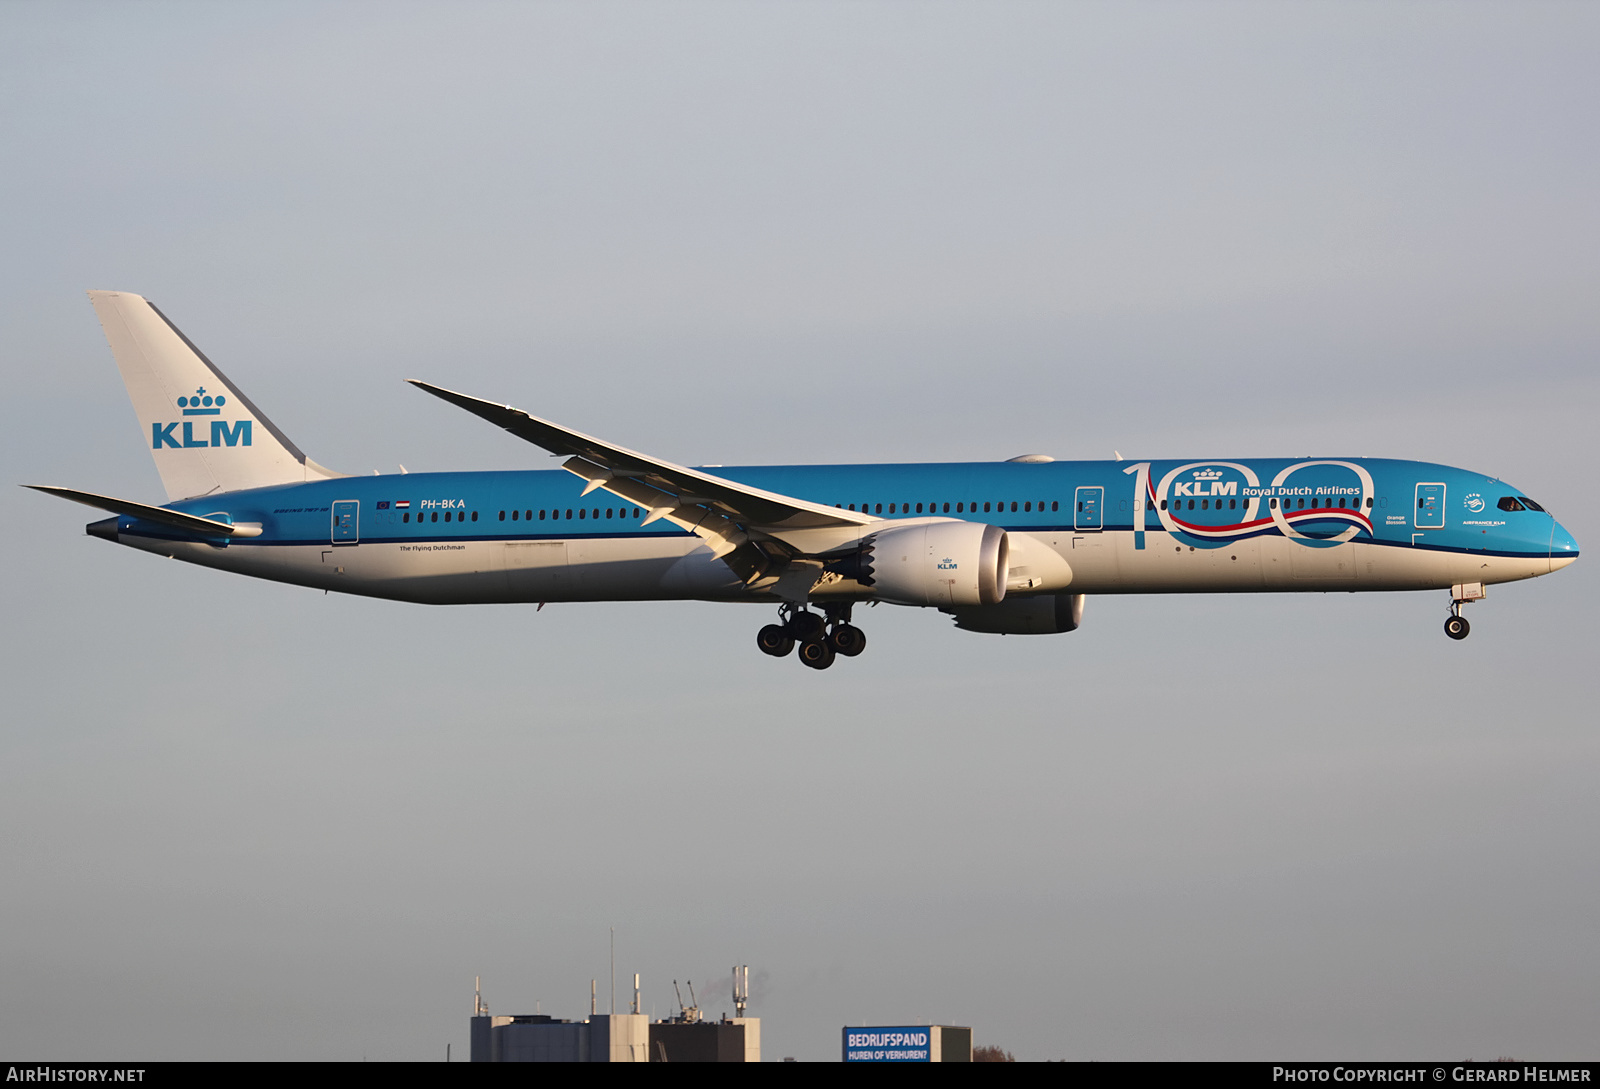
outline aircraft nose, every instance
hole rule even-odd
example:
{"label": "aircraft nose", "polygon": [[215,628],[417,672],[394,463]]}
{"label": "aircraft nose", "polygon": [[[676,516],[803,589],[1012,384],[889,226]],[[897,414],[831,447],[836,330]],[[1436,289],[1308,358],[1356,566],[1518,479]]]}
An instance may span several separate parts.
{"label": "aircraft nose", "polygon": [[1579,555],[1579,548],[1577,542],[1565,528],[1552,520],[1552,533],[1550,546],[1551,572],[1570,565]]}

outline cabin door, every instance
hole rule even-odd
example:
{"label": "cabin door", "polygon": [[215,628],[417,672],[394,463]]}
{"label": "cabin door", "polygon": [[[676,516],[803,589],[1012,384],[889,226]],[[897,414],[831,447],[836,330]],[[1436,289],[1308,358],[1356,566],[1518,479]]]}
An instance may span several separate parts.
{"label": "cabin door", "polygon": [[331,537],[332,543],[353,545],[359,542],[359,500],[335,501],[332,505],[332,522]]}
{"label": "cabin door", "polygon": [[1442,529],[1444,525],[1444,515],[1446,488],[1444,483],[1418,483],[1415,491],[1414,526],[1418,529]]}
{"label": "cabin door", "polygon": [[1086,530],[1098,531],[1103,528],[1102,513],[1104,488],[1097,487],[1080,487],[1076,489],[1075,499],[1074,528],[1081,531]]}

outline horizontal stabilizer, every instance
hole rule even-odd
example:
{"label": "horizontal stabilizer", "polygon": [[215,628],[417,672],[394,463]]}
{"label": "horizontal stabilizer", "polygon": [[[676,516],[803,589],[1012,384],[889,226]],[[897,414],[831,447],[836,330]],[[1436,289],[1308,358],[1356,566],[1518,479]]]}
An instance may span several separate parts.
{"label": "horizontal stabilizer", "polygon": [[255,536],[260,533],[259,527],[252,526],[248,528],[150,505],[57,486],[23,485],[28,488],[63,498],[102,510],[168,526],[187,532],[207,537]]}

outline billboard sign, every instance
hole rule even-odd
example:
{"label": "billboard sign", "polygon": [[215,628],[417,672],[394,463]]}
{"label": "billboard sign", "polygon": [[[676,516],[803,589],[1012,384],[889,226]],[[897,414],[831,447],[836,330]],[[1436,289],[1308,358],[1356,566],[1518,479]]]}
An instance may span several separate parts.
{"label": "billboard sign", "polygon": [[933,1033],[930,1026],[913,1027],[864,1027],[843,1029],[843,1060],[847,1062],[933,1062],[932,1047]]}

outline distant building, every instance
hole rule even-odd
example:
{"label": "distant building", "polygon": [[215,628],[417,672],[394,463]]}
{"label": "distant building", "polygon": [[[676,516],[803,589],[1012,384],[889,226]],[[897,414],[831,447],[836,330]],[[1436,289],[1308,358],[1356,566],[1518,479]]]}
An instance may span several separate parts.
{"label": "distant building", "polygon": [[690,984],[690,1004],[684,1005],[679,995],[680,1014],[652,1024],[640,1010],[639,976],[634,977],[633,1012],[600,1016],[595,1010],[595,984],[591,980],[591,1013],[587,1020],[575,1022],[540,1014],[492,1016],[477,993],[471,1023],[471,1062],[760,1062],[760,1019],[743,1016],[748,997],[748,968],[735,968],[733,993],[738,1016],[717,1021],[703,1021]]}
{"label": "distant building", "polygon": [[650,1062],[651,1027],[643,1014],[593,1015],[585,1021],[575,1022],[539,1015],[494,1016],[482,1013],[471,1018],[471,1062]]}
{"label": "distant building", "polygon": [[649,1025],[650,1062],[760,1062],[760,1018],[736,1018],[719,1021],[661,1021]]}

